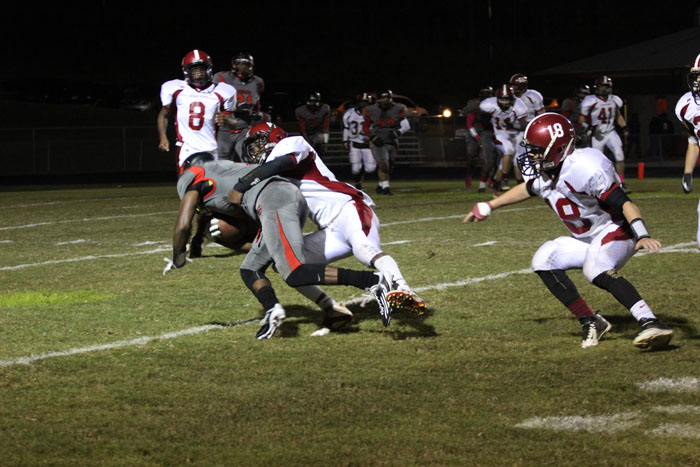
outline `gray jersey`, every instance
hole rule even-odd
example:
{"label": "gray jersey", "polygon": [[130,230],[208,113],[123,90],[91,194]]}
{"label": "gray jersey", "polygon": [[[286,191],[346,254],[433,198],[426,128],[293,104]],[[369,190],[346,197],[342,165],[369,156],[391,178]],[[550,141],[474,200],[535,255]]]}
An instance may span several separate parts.
{"label": "gray jersey", "polygon": [[177,187],[178,194],[181,200],[188,191],[195,190],[200,193],[204,207],[212,213],[233,216],[240,214],[241,209],[253,219],[259,219],[255,207],[256,200],[261,190],[273,180],[287,180],[280,177],[274,177],[266,179],[255,185],[245,192],[240,207],[229,202],[228,193],[239,180],[258,166],[223,160],[204,162],[201,166],[192,166],[185,170],[178,180]]}
{"label": "gray jersey", "polygon": [[261,77],[254,75],[245,81],[241,79],[231,71],[222,71],[214,75],[214,82],[224,82],[234,87],[237,93],[237,101],[236,105],[249,104],[257,111],[261,110],[260,98],[264,90],[264,81]]}
{"label": "gray jersey", "polygon": [[393,103],[388,109],[381,108],[378,103],[365,107],[363,115],[365,120],[363,127],[365,134],[380,137],[385,144],[397,145],[397,133],[401,126],[401,121],[406,118],[406,106],[398,103]]}
{"label": "gray jersey", "polygon": [[330,109],[329,105],[324,103],[316,110],[310,109],[307,105],[303,105],[296,108],[295,115],[297,122],[302,133],[306,133],[310,137],[316,134],[329,133],[330,117]]}

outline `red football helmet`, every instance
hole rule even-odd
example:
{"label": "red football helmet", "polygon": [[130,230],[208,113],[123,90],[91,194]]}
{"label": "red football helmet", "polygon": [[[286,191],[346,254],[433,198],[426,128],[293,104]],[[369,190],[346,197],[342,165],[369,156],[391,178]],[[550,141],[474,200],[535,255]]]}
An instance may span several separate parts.
{"label": "red football helmet", "polygon": [[243,145],[243,156],[247,163],[263,163],[274,147],[278,142],[287,136],[286,132],[280,127],[268,122],[264,122],[253,125],[246,133]]}
{"label": "red football helmet", "polygon": [[526,153],[521,156],[517,162],[522,173],[527,176],[538,176],[543,172],[550,173],[560,166],[565,157],[574,151],[575,133],[573,126],[569,120],[558,113],[548,112],[537,116],[526,127],[522,144],[526,149]]}
{"label": "red football helmet", "polygon": [[361,93],[356,96],[356,105],[358,109],[362,109],[371,103],[372,99],[371,95],[369,93],[363,92],[365,93]]}
{"label": "red football helmet", "polygon": [[691,66],[690,70],[687,77],[688,86],[696,100],[700,97],[700,55],[698,55]]}
{"label": "red football helmet", "polygon": [[515,95],[519,97],[528,89],[528,78],[523,74],[513,74],[510,79],[509,82],[513,88]]}
{"label": "red football helmet", "polygon": [[496,94],[498,105],[502,111],[506,111],[513,106],[515,101],[515,97],[512,86],[508,84],[503,84],[497,89]]}
{"label": "red football helmet", "polygon": [[[213,63],[210,56],[204,51],[195,49],[186,54],[182,61],[182,70],[186,81],[193,87],[199,89],[205,89],[212,83],[213,77]],[[201,68],[204,72],[195,71],[196,68]]]}
{"label": "red football helmet", "polygon": [[603,97],[609,96],[612,92],[612,88],[613,84],[611,78],[605,75],[603,75],[596,79],[594,86],[594,91],[596,95]]}

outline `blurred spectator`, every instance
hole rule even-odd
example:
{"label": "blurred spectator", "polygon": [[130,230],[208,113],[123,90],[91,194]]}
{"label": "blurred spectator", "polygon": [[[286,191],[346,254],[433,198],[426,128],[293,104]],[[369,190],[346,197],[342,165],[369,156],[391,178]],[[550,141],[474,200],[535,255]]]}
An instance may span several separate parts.
{"label": "blurred spectator", "polygon": [[322,103],[320,92],[312,92],[308,97],[305,105],[300,106],[296,108],[295,114],[301,134],[320,156],[323,156],[329,139],[330,115],[330,108],[328,104]]}
{"label": "blurred spectator", "polygon": [[627,123],[629,134],[627,142],[627,154],[634,158],[640,158],[641,154],[641,122],[637,113],[632,113],[628,122]]}
{"label": "blurred spectator", "polygon": [[649,125],[650,143],[650,155],[656,157],[662,157],[665,145],[668,151],[670,141],[664,137],[666,135],[673,134],[674,130],[672,122],[669,120],[666,112],[663,112],[651,118]]}

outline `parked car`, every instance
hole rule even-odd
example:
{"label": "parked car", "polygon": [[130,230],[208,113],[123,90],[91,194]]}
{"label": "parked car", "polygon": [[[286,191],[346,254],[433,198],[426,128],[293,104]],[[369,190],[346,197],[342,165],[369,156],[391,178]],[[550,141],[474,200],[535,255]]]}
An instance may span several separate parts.
{"label": "parked car", "polygon": [[[418,105],[409,97],[398,94],[393,94],[393,102],[403,104],[407,107],[407,117],[421,117],[428,116],[429,114],[426,108]],[[341,120],[345,112],[354,103],[354,99],[349,99],[344,101],[338,106],[333,109],[332,116],[333,119]],[[374,98],[375,93],[367,93]]]}
{"label": "parked car", "polygon": [[559,102],[557,98],[547,97],[543,97],[543,101],[544,107],[547,112],[557,112],[560,110],[560,106]]}

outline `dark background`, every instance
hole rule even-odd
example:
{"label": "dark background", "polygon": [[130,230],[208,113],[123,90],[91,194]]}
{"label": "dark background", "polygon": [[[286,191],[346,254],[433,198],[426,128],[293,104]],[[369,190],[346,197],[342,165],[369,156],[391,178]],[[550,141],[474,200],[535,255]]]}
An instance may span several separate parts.
{"label": "dark background", "polygon": [[[646,5],[608,1],[572,2],[496,0],[473,2],[421,2],[412,8],[405,2],[358,2],[320,5],[293,1],[285,4],[253,2],[153,2],[145,4],[104,0],[100,2],[22,6],[14,5],[19,11],[3,14],[0,79],[3,97],[10,98],[67,83],[110,96],[103,101],[113,103],[125,88],[133,86],[157,98],[161,82],[182,76],[179,63],[188,51],[197,47],[212,55],[216,71],[229,69],[231,56],[243,50],[255,56],[256,73],[265,79],[267,87],[263,99],[278,91],[301,95],[319,89],[327,102],[337,103],[361,91],[390,88],[396,93],[407,95],[434,113],[440,105],[461,106],[484,85],[505,83],[514,72],[529,73],[694,26],[698,2],[656,2]],[[543,89],[531,78],[531,86],[546,95],[565,97],[568,89]]]}

